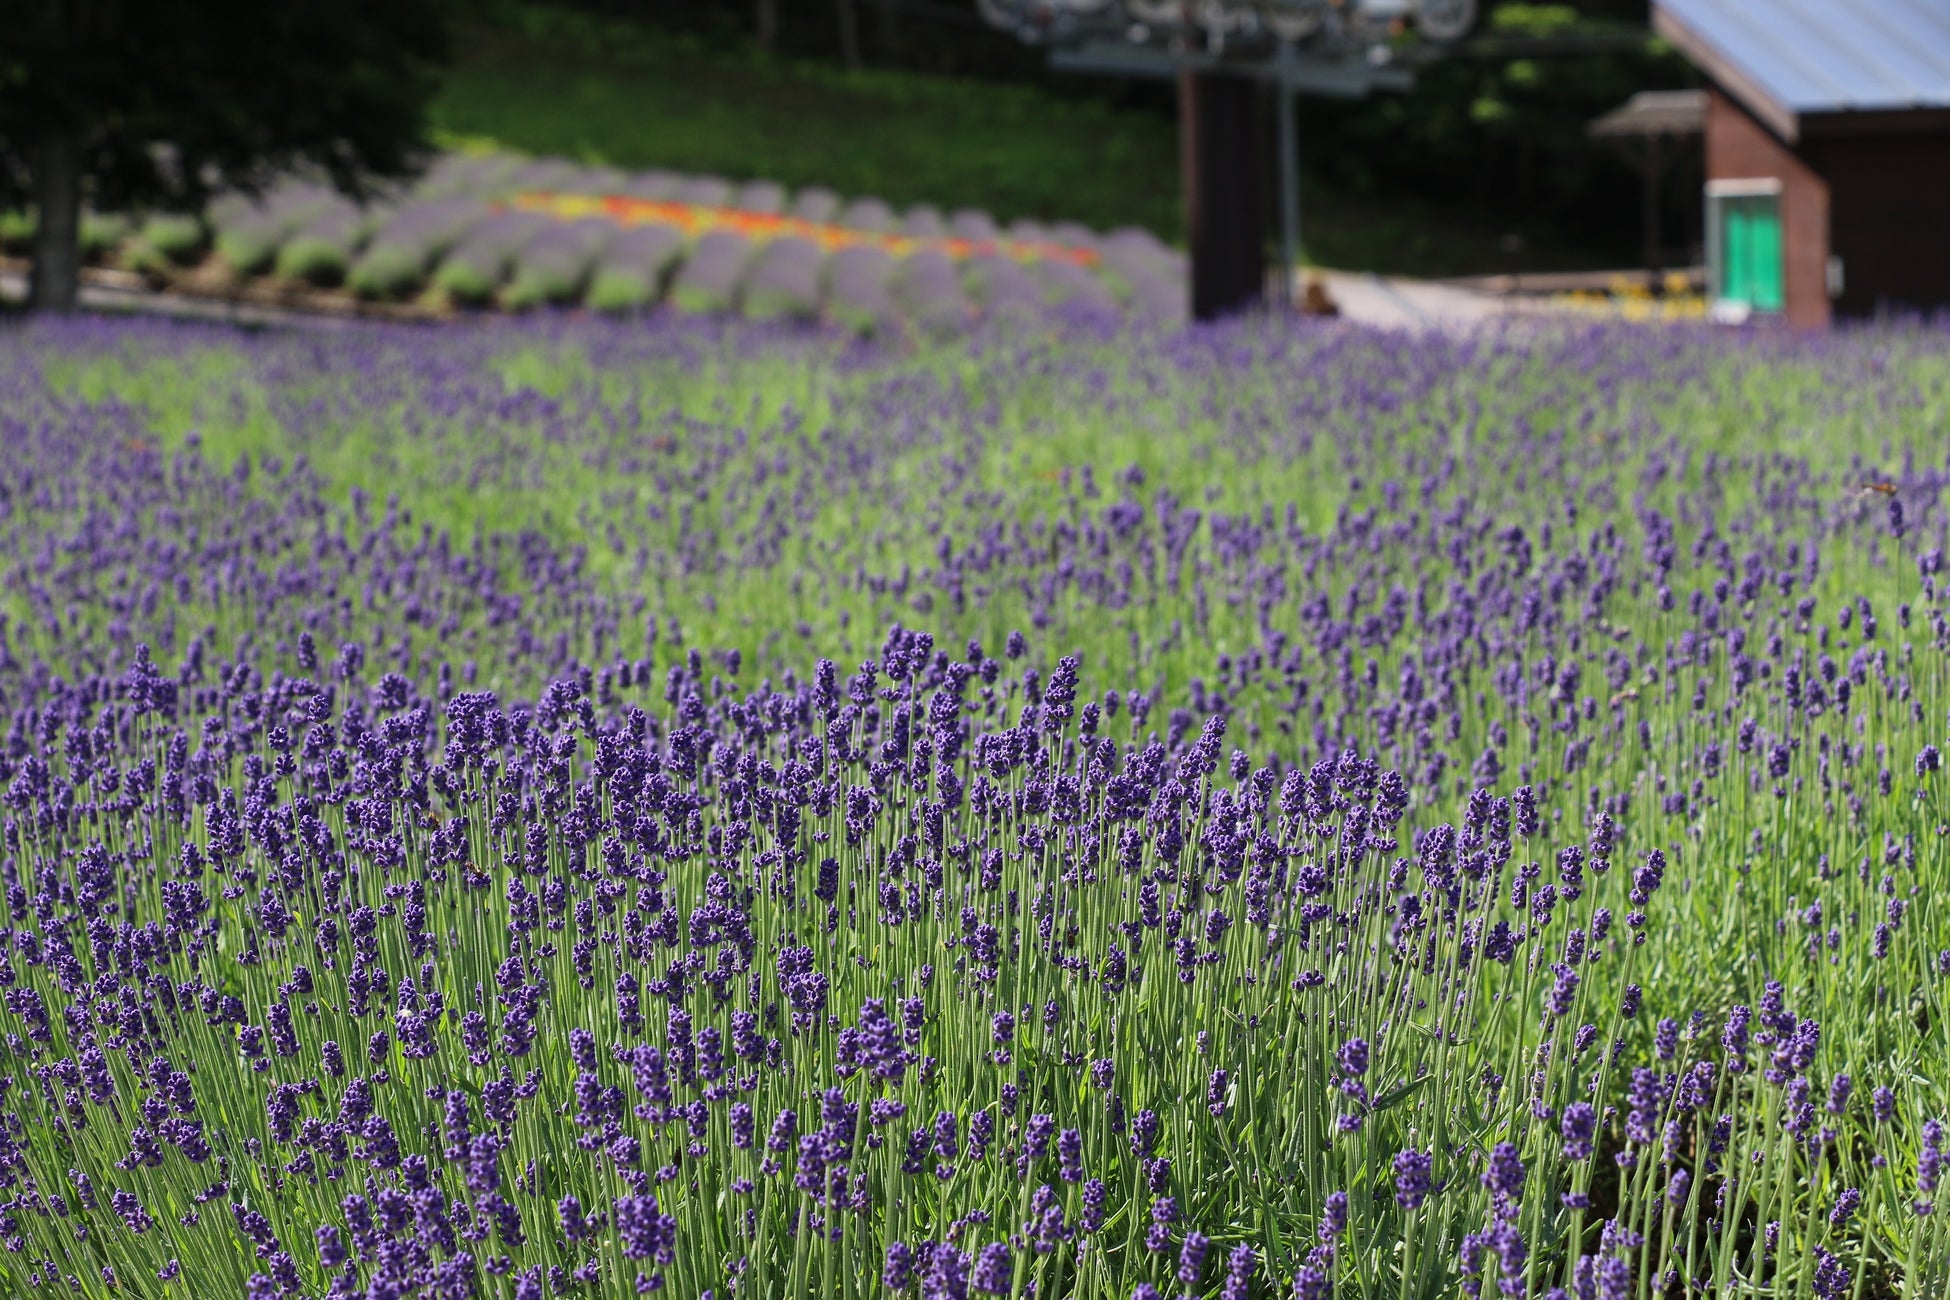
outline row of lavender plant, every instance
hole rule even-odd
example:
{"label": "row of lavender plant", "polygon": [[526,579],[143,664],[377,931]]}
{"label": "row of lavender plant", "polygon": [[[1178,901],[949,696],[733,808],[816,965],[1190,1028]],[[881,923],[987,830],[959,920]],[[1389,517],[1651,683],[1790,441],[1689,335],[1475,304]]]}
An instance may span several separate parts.
{"label": "row of lavender plant", "polygon": [[[1696,395],[1722,384],[1754,424],[1802,384],[1830,429],[1862,417],[1836,376],[1896,373],[1868,407],[1892,439],[1942,405],[1937,339],[1889,334],[1775,349],[1622,334],[1435,347],[1342,331],[1122,339],[1088,365],[1023,345],[897,364],[786,333],[488,333],[434,346],[375,332],[340,356],[301,342],[95,326],[33,337],[11,375],[4,553],[17,583],[0,680],[7,708],[9,1280],[64,1289],[315,1294],[766,1294],[1389,1295],[1932,1295],[1950,1249],[1934,1210],[1943,1080],[1942,719],[1941,471],[1891,454],[1889,481],[1788,433],[1759,456],[1720,441]],[[1040,394],[1094,394],[1117,429],[1016,427],[995,394]],[[377,450],[405,505],[376,513],[331,476]],[[476,518],[427,487],[465,429]],[[859,630],[925,595],[938,636]],[[1152,472],[1024,464],[1083,444]],[[580,501],[581,546],[532,530],[562,500]],[[149,408],[88,398],[106,373]],[[1149,422],[1186,441],[1161,472]],[[414,446],[358,441],[366,428],[409,428]],[[799,636],[783,624],[822,602],[839,608]],[[1321,460],[1345,475],[1323,509]],[[739,583],[765,616],[739,623]]]}
{"label": "row of lavender plant", "polygon": [[[491,154],[443,156],[424,179],[362,209],[307,180],[289,179],[258,200],[225,197],[209,213],[216,251],[233,273],[348,287],[369,298],[398,300],[429,292],[447,303],[471,307],[587,306],[608,313],[647,311],[667,299],[684,310],[824,320],[860,330],[960,335],[980,316],[1063,319],[1066,313],[1174,323],[1185,316],[1184,259],[1146,232],[1128,228],[1102,237],[1072,222],[1017,221],[1006,232],[985,212],[918,206],[902,214],[875,198],[847,201],[816,187],[791,196],[778,184],[580,165],[561,160]],[[913,267],[874,247],[833,261],[804,238],[791,235],[760,246],[728,229],[693,238],[671,223],[621,227],[603,217],[563,222],[500,206],[524,191],[562,191],[788,215],[876,234],[1041,241],[1099,254],[1101,274],[1067,262],[1047,262],[1028,272],[1012,258],[992,255],[967,275],[937,252],[924,254]],[[199,257],[205,242],[198,224],[178,218],[175,239],[149,228],[137,239],[160,270]],[[105,245],[130,232],[103,230]],[[900,281],[900,293],[884,292],[889,277]]]}

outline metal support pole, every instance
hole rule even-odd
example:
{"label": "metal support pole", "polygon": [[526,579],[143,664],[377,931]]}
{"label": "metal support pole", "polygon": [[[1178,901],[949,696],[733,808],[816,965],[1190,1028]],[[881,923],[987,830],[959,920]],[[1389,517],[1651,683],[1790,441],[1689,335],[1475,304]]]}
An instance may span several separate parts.
{"label": "metal support pole", "polygon": [[1661,175],[1664,161],[1662,154],[1662,135],[1654,134],[1648,139],[1648,156],[1643,195],[1644,207],[1643,218],[1645,250],[1649,289],[1654,293],[1660,293],[1662,276],[1660,202]]}
{"label": "metal support pole", "polygon": [[1289,78],[1282,74],[1277,93],[1281,239],[1283,280],[1277,301],[1290,309],[1299,301],[1297,283],[1300,255],[1300,232],[1297,122],[1296,118],[1297,94]]}

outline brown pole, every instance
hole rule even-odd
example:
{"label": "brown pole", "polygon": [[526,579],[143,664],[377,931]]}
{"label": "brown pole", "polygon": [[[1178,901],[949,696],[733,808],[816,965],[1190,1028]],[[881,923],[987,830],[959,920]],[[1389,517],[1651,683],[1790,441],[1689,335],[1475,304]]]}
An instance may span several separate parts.
{"label": "brown pole", "polygon": [[845,68],[849,71],[857,71],[862,65],[857,22],[852,0],[836,0],[842,58]]}
{"label": "brown pole", "polygon": [[1648,151],[1643,192],[1644,257],[1648,272],[1649,288],[1658,293],[1661,277],[1660,226],[1660,185],[1662,165],[1661,135],[1656,133],[1648,137]]}
{"label": "brown pole", "polygon": [[1253,82],[1243,77],[1184,72],[1179,81],[1181,167],[1187,237],[1191,259],[1191,314],[1195,320],[1212,320],[1257,306],[1264,298],[1267,190],[1266,163],[1259,97]]}

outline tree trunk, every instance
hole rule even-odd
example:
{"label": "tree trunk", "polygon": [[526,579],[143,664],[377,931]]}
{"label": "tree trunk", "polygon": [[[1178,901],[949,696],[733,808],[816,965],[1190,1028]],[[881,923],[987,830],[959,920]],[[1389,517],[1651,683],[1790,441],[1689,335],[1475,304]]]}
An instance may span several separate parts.
{"label": "tree trunk", "polygon": [[756,0],[756,40],[759,47],[769,52],[775,48],[777,36],[778,22],[777,0]]}
{"label": "tree trunk", "polygon": [[891,63],[897,63],[900,55],[900,39],[897,0],[879,0],[879,36],[883,59]]}
{"label": "tree trunk", "polygon": [[79,142],[71,135],[56,135],[41,141],[34,154],[34,187],[38,211],[38,227],[34,238],[30,306],[38,310],[71,311],[76,305],[79,264],[80,191],[81,187]]}
{"label": "tree trunk", "polygon": [[849,71],[857,71],[861,66],[861,57],[856,17],[852,0],[836,0],[841,52],[844,66]]}

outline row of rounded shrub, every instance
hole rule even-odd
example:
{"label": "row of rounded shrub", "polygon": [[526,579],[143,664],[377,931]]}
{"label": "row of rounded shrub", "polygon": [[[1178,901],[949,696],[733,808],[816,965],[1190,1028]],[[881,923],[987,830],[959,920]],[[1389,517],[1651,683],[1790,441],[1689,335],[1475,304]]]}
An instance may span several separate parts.
{"label": "row of rounded shrub", "polygon": [[[85,211],[80,221],[78,240],[83,261],[98,263],[112,258],[131,269],[163,269],[191,264],[209,248],[205,225],[193,215],[166,212],[151,214],[139,219],[126,214]],[[0,251],[14,256],[28,254],[38,229],[37,217],[30,211],[0,211]]]}
{"label": "row of rounded shrub", "polygon": [[[953,331],[981,314],[1053,307],[1171,319],[1183,313],[1183,257],[1140,230],[1100,236],[1072,223],[1015,222],[1005,230],[986,213],[919,206],[902,213],[873,197],[848,200],[820,187],[789,193],[776,183],[641,172],[493,154],[441,158],[418,183],[359,206],[322,184],[293,177],[259,196],[225,195],[204,216],[88,214],[81,231],[85,257],[168,276],[213,253],[229,275],[349,289],[364,298],[394,302],[424,296],[442,305],[520,309],[551,304],[625,313],[667,302],[689,312],[739,312],[756,318],[821,317],[866,330],[902,323],[930,331]],[[569,220],[507,206],[516,194],[538,191],[608,195],[765,215],[782,215],[870,235],[1042,242],[1095,253],[1100,273],[1057,257],[1024,263],[998,252],[958,262],[936,248],[901,257],[873,241],[829,249],[798,235],[759,241],[723,226],[694,235],[668,224],[621,224],[599,216]],[[14,214],[0,221],[0,245],[24,249],[32,234],[32,217]]]}

